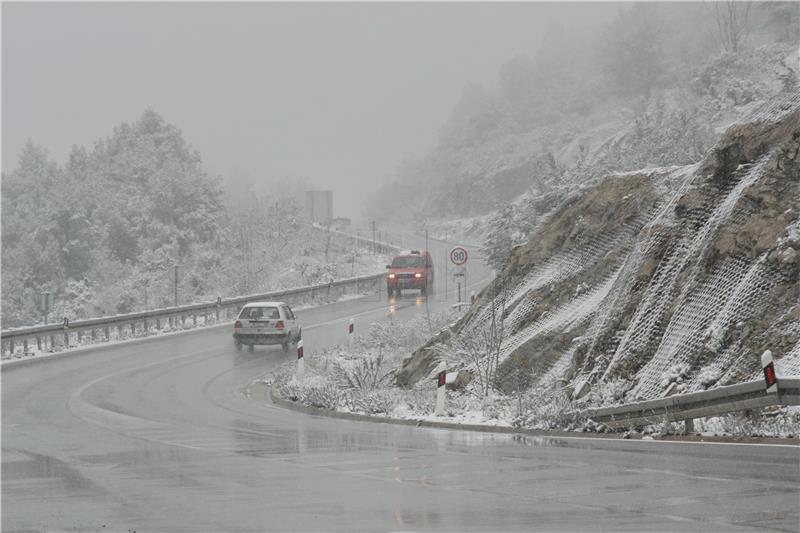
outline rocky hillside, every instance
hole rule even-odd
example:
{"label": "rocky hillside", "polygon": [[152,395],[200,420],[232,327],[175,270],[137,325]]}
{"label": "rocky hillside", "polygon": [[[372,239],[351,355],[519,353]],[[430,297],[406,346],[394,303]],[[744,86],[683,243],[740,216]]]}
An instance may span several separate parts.
{"label": "rocky hillside", "polygon": [[[792,93],[752,113],[748,118],[728,128],[718,145],[698,164],[609,175],[596,186],[571,197],[529,236],[527,244],[514,248],[508,263],[492,284],[483,291],[463,319],[406,360],[397,382],[406,386],[429,374],[452,341],[472,335],[495,317],[503,316],[493,336],[497,343],[496,388],[503,389],[511,372],[524,372],[525,387],[574,387],[586,381],[592,388],[580,401],[598,404],[662,397],[674,381],[679,391],[689,392],[752,379],[760,373],[759,356],[768,348],[776,355],[779,374],[800,374],[800,140],[800,93]],[[475,372],[475,363],[461,357],[461,367]]]}

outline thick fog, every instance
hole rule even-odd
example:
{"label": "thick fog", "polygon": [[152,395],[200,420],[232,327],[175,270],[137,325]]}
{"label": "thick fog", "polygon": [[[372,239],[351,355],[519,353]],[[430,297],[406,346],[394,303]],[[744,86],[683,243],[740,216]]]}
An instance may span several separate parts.
{"label": "thick fog", "polygon": [[258,190],[279,179],[305,180],[309,186],[334,189],[335,215],[359,217],[363,198],[406,158],[422,156],[435,146],[438,133],[467,84],[496,85],[499,68],[515,56],[534,53],[547,30],[556,24],[577,34],[585,27],[609,22],[619,9],[613,4],[496,4],[409,4],[157,3],[4,4],[2,14],[3,172],[12,170],[27,139],[47,149],[56,161],[63,164],[72,145],[88,146],[109,135],[118,124],[136,121],[148,107],[182,130],[185,139],[199,151],[208,170],[233,184],[248,178]]}

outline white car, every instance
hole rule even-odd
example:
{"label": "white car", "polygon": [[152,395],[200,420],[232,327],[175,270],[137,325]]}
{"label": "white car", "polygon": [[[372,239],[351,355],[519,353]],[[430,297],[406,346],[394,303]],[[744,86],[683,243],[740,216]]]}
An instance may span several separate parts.
{"label": "white car", "polygon": [[244,344],[252,352],[254,345],[269,345],[280,344],[284,351],[288,351],[290,343],[297,343],[301,338],[301,328],[294,314],[288,305],[283,302],[253,302],[245,305],[240,312],[234,325],[233,337],[237,349],[241,349]]}

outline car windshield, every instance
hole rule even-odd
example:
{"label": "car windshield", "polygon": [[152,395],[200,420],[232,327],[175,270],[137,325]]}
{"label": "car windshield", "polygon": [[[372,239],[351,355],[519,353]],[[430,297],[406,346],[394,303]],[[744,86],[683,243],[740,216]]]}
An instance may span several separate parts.
{"label": "car windshield", "polygon": [[424,267],[424,259],[421,257],[404,256],[406,257],[398,257],[394,258],[391,266],[394,267],[404,268],[413,267]]}
{"label": "car windshield", "polygon": [[250,307],[243,310],[240,318],[243,318],[252,320],[275,319],[279,319],[280,317],[279,312],[277,307]]}

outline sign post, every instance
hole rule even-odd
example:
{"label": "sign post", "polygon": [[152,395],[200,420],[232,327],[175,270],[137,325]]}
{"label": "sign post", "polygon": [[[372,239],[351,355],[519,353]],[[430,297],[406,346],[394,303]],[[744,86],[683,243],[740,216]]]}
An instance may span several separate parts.
{"label": "sign post", "polygon": [[459,271],[454,273],[454,279],[457,278],[457,302],[460,310],[462,303],[462,295],[461,288],[462,286],[461,277],[464,281],[464,295],[466,295],[467,288],[466,283],[466,265],[468,258],[468,252],[464,247],[458,246],[451,249],[449,255],[450,260],[455,266],[460,267]]}
{"label": "sign post", "polygon": [[48,315],[53,302],[53,294],[48,291],[41,293],[40,298],[40,309],[44,316],[43,323],[47,324]]}

